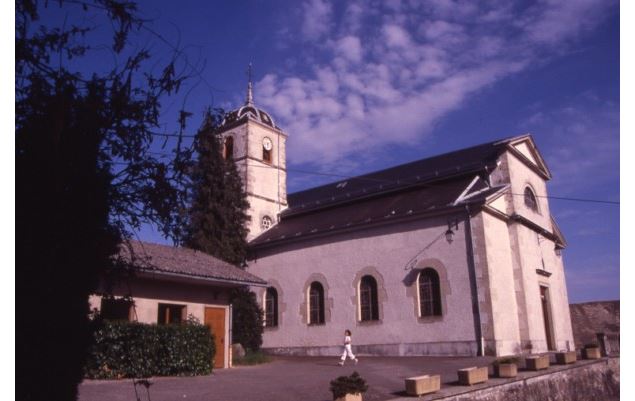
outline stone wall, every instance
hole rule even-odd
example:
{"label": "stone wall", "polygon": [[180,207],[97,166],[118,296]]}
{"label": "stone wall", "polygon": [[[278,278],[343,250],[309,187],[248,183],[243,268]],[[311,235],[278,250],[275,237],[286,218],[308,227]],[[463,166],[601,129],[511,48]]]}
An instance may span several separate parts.
{"label": "stone wall", "polygon": [[591,302],[575,304],[570,304],[571,317],[576,348],[581,348],[584,344],[597,342],[596,333],[601,332],[608,334],[619,334],[620,330],[620,302],[617,300],[615,301]]}
{"label": "stone wall", "polygon": [[560,400],[577,401],[618,401],[620,393],[620,377],[619,358],[607,358],[596,363],[574,366],[570,368],[488,387],[446,396],[431,395],[420,398],[424,400],[447,401],[552,401]]}

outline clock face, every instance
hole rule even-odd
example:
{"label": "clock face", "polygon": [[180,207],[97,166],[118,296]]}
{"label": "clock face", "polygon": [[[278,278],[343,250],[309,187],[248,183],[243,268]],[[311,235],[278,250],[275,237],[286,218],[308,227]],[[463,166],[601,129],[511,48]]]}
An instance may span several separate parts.
{"label": "clock face", "polygon": [[263,140],[263,145],[264,149],[268,151],[272,149],[272,142],[270,138],[266,137]]}

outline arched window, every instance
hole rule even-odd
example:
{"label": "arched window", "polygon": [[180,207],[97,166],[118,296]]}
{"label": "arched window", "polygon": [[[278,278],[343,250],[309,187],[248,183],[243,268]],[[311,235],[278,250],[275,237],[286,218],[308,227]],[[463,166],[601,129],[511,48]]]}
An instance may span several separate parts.
{"label": "arched window", "polygon": [[362,277],[359,288],[360,310],[360,320],[363,321],[379,320],[378,299],[377,283],[374,277],[367,275]]}
{"label": "arched window", "polygon": [[535,196],[532,190],[528,187],[526,187],[524,191],[524,202],[527,207],[534,211],[537,211],[538,209],[537,201]]}
{"label": "arched window", "polygon": [[264,216],[262,219],[261,223],[261,227],[263,230],[267,230],[268,229],[272,226],[273,222],[273,220],[268,216]]}
{"label": "arched window", "polygon": [[324,290],[322,285],[318,282],[313,282],[310,287],[309,294],[309,324],[325,324],[324,295]]}
{"label": "arched window", "polygon": [[278,296],[277,291],[274,287],[270,287],[266,289],[265,298],[265,327],[278,327]]}
{"label": "arched window", "polygon": [[224,158],[227,160],[233,159],[233,147],[234,143],[233,141],[233,137],[229,136],[225,138],[224,147]]}
{"label": "arched window", "polygon": [[421,271],[418,278],[419,295],[420,315],[421,317],[432,316],[439,316],[442,314],[441,307],[441,300],[439,276],[435,270],[431,268],[426,268]]}

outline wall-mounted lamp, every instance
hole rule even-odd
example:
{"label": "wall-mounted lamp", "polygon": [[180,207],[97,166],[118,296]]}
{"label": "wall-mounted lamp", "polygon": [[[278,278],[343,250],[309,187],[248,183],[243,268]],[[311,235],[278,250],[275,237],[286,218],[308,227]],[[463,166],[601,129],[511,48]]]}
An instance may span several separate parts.
{"label": "wall-mounted lamp", "polygon": [[561,256],[562,254],[562,248],[558,247],[555,247],[554,249],[555,253],[557,256]]}
{"label": "wall-mounted lamp", "polygon": [[455,220],[448,220],[448,228],[446,232],[445,231],[445,236],[448,243],[451,244],[453,241],[454,234],[453,228],[455,229],[454,230],[458,230],[458,220],[454,219]]}

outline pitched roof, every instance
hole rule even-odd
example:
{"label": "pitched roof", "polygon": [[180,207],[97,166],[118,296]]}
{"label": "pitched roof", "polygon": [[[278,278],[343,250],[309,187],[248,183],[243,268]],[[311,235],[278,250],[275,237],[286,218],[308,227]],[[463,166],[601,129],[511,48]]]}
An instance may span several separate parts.
{"label": "pitched roof", "polygon": [[[284,217],[280,222],[250,242],[250,246],[255,247],[330,234],[337,231],[350,230],[369,225],[390,223],[404,219],[451,210],[457,207],[455,202],[475,177],[466,176],[429,185],[377,196],[357,202],[353,202],[335,207],[319,209],[309,212]],[[501,188],[492,188],[482,192],[461,204],[483,202],[487,197]]]}
{"label": "pitched roof", "polygon": [[126,262],[130,263],[136,271],[148,272],[170,276],[177,276],[214,282],[230,284],[264,286],[267,282],[254,275],[212,256],[202,252],[187,248],[135,241],[130,241],[131,248],[122,245],[120,254]]}
{"label": "pitched roof", "polygon": [[355,177],[294,193],[288,195],[289,208],[282,213],[283,216],[291,215],[326,206],[393,190],[424,184],[428,182],[481,171],[488,167],[493,167],[500,153],[505,150],[509,142],[525,137],[524,136],[499,140],[443,154]]}
{"label": "pitched roof", "polygon": [[524,141],[532,141],[529,134],[490,142],[378,171],[287,195],[289,208],[282,212],[280,222],[251,241],[250,245],[253,249],[316,236],[326,235],[343,230],[350,230],[363,226],[390,222],[405,218],[451,211],[466,204],[483,204],[490,195],[499,191],[502,187],[490,188],[484,180],[478,178],[495,168],[499,156],[505,151],[515,151],[511,145]]}

